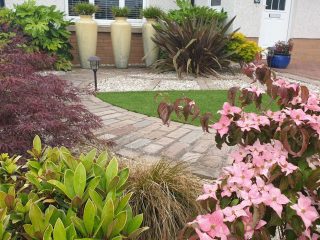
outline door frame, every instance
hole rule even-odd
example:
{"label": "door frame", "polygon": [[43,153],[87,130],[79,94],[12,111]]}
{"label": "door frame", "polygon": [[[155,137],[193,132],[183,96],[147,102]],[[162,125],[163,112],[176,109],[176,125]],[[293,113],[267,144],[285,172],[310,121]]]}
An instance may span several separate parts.
{"label": "door frame", "polygon": [[[287,39],[288,41],[291,37],[292,29],[292,23],[294,8],[296,0],[291,0],[291,3],[289,11],[289,16],[287,32]],[[261,33],[261,29],[263,22],[264,18],[264,14],[263,14],[265,10],[266,4],[266,0],[263,0],[262,2],[263,6],[262,11],[263,11],[261,15],[262,15],[261,17],[259,33],[258,42],[259,42],[260,37]]]}

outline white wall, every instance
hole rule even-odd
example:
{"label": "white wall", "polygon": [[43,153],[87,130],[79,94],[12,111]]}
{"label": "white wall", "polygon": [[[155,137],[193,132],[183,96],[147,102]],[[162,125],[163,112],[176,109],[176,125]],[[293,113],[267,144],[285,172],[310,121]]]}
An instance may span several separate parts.
{"label": "white wall", "polygon": [[[37,4],[40,5],[48,5],[48,6],[52,5],[56,5],[57,9],[59,9],[61,11],[65,11],[65,0],[37,0]],[[13,5],[16,4],[21,4],[26,1],[24,0],[5,0],[5,3],[6,7],[11,8],[13,8]]]}
{"label": "white wall", "polygon": [[293,11],[293,16],[291,26],[291,34],[290,34],[292,38],[320,38],[320,0],[294,0]]}
{"label": "white wall", "polygon": [[259,37],[261,20],[262,18],[263,4],[254,4],[254,0],[233,0],[235,3],[235,7],[234,14],[238,17],[236,17],[234,25],[234,29],[239,28],[240,28],[240,32],[244,34],[248,37]]}
{"label": "white wall", "polygon": [[149,6],[155,6],[159,7],[164,10],[167,11],[172,9],[176,9],[178,8],[176,4],[175,0],[147,0],[148,7]]}

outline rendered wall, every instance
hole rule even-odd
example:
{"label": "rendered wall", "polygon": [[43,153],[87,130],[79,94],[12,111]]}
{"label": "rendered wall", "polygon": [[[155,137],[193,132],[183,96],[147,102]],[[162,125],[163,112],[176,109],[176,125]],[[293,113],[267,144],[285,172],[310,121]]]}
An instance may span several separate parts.
{"label": "rendered wall", "polygon": [[315,38],[320,39],[320,0],[294,0],[293,13],[293,17],[291,27],[291,34],[290,34],[292,38]]}

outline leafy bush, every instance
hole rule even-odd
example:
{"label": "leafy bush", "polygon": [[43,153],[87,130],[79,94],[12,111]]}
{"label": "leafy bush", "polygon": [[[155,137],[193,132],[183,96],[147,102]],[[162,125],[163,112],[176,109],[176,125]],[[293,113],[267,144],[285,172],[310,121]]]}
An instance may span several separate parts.
{"label": "leafy bush", "polygon": [[273,50],[273,54],[281,55],[290,56],[293,49],[293,40],[291,39],[287,42],[283,41],[279,41],[275,44],[276,45],[269,50]]}
{"label": "leafy bush", "polygon": [[199,181],[187,169],[186,164],[180,162],[176,163],[172,163],[164,160],[161,160],[155,164],[148,166],[137,165],[133,170],[131,176],[128,181],[128,188],[133,194],[130,202],[134,213],[138,213],[142,212],[144,215],[144,224],[151,227],[149,230],[142,234],[142,239],[155,239],[159,240],[176,239],[179,230],[183,227],[185,223],[199,214],[200,208],[195,199],[201,188]]}
{"label": "leafy bush", "polygon": [[41,139],[37,135],[33,141],[33,148],[29,152],[31,157],[24,166],[18,163],[19,157],[11,157],[7,154],[0,154],[1,171],[0,186],[0,215],[1,223],[0,233],[1,239],[44,239],[63,240],[86,239],[109,239],[114,240],[125,239],[135,239],[147,228],[139,228],[143,220],[142,214],[134,216],[129,203],[132,193],[125,193],[125,186],[130,171],[126,168],[119,171],[118,162],[115,158],[110,159],[106,151],[97,156],[95,149],[86,154],[82,154],[78,157],[73,156],[65,147],[57,148],[42,148]]}
{"label": "leafy bush", "polygon": [[113,8],[112,6],[112,13],[114,17],[128,17],[130,11],[128,7],[122,7],[122,8],[114,6]]}
{"label": "leafy bush", "polygon": [[238,62],[244,62],[246,63],[251,62],[255,59],[256,55],[260,53],[262,50],[258,45],[256,42],[248,40],[247,39],[245,35],[241,33],[235,33],[232,37],[230,41],[227,46],[227,50],[230,52],[233,52],[231,59]]}
{"label": "leafy bush", "polygon": [[160,8],[156,7],[147,7],[149,8],[142,9],[141,12],[141,16],[146,17],[144,18],[156,19],[161,18],[164,14],[164,13]]}
{"label": "leafy bush", "polygon": [[98,7],[93,4],[85,2],[81,2],[77,3],[74,7],[74,11],[79,15],[92,15],[97,12],[98,8]]}
{"label": "leafy bush", "polygon": [[17,27],[21,27],[26,35],[31,39],[26,43],[29,48],[29,51],[43,51],[47,53],[57,55],[57,60],[55,64],[57,70],[71,70],[71,65],[70,60],[72,60],[72,56],[70,52],[71,46],[69,39],[71,33],[66,29],[71,23],[71,22],[64,20],[64,13],[57,10],[55,6],[37,6],[35,0],[29,0],[20,5],[16,5],[14,9],[5,15],[7,19],[6,21]]}
{"label": "leafy bush", "polygon": [[160,72],[170,71],[175,70],[180,78],[183,73],[192,73],[196,75],[203,75],[216,74],[218,70],[228,69],[230,62],[227,58],[233,53],[228,53],[225,49],[233,33],[231,34],[225,34],[234,20],[234,18],[221,28],[218,22],[214,21],[210,24],[205,24],[205,20],[201,21],[190,19],[186,20],[183,25],[179,25],[169,20],[161,21],[156,29],[156,33],[153,40],[159,47],[164,58],[160,59],[154,64],[154,68]]}
{"label": "leafy bush", "polygon": [[170,10],[167,15],[168,19],[175,22],[179,24],[183,24],[190,19],[195,19],[202,22],[203,21],[209,24],[216,21],[220,24],[223,24],[224,22],[227,18],[227,13],[223,11],[219,12],[214,9],[208,7],[198,6],[192,6],[190,1],[188,0],[178,0],[177,3],[179,9],[175,10]]}
{"label": "leafy bush", "polygon": [[[221,176],[210,184],[204,185],[204,193],[197,198],[205,208],[209,214],[200,215],[188,225],[195,231],[185,230],[185,236],[193,235],[192,239],[275,239],[319,239],[320,211],[319,207],[320,187],[320,161],[319,157],[320,145],[320,98],[316,94],[309,92],[308,88],[296,83],[291,83],[284,79],[276,77],[275,73],[264,64],[257,62],[244,65],[244,74],[266,86],[266,92],[280,107],[279,111],[265,111],[261,103],[263,90],[254,86],[243,89],[231,88],[228,95],[228,100],[219,112],[221,116],[220,120],[212,126],[216,131],[216,142],[219,149],[225,144],[238,147],[230,156],[233,160],[233,164],[225,168]],[[243,108],[254,101],[261,114],[243,112]],[[238,95],[241,107],[234,106]]]}
{"label": "leafy bush", "polygon": [[93,140],[94,136],[91,130],[100,127],[100,120],[88,111],[79,103],[78,90],[74,88],[65,81],[53,75],[42,76],[36,72],[45,69],[51,69],[56,60],[44,53],[39,52],[29,53],[24,50],[27,40],[18,29],[9,29],[7,24],[0,25],[0,30],[4,32],[12,30],[15,34],[9,41],[0,51],[0,100],[1,104],[0,113],[0,151],[5,152],[22,154],[31,147],[29,145],[35,135],[38,134],[43,138],[45,143],[55,146],[61,144],[69,146],[76,143],[86,140]]}

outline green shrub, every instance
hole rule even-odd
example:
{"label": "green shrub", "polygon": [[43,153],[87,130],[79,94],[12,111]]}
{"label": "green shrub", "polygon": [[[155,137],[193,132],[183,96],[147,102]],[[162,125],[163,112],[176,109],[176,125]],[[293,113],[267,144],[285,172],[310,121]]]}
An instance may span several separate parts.
{"label": "green shrub", "polygon": [[235,33],[232,37],[230,42],[228,43],[227,48],[228,51],[233,53],[231,57],[232,60],[240,62],[245,62],[247,63],[252,61],[255,59],[256,55],[262,51],[262,47],[261,49],[256,42],[248,40],[244,34],[240,33]]}
{"label": "green shrub", "polygon": [[114,17],[128,17],[129,13],[130,12],[128,7],[124,7],[120,8],[121,7],[114,7],[116,6],[112,7],[112,13]]}
{"label": "green shrub", "polygon": [[10,157],[6,154],[0,154],[0,184],[0,236],[4,239],[72,240],[77,239],[108,239],[112,240],[129,239],[135,239],[147,228],[140,228],[143,218],[142,214],[134,216],[129,203],[132,193],[124,193],[129,173],[127,167],[119,171],[118,162],[115,158],[110,159],[106,151],[97,156],[95,149],[86,154],[82,154],[77,158],[70,153],[67,148],[42,148],[40,137],[35,137],[33,144],[33,149],[29,151],[31,157],[25,166],[20,166],[17,157]]}
{"label": "green shrub", "polygon": [[141,15],[146,18],[156,19],[161,18],[164,14],[164,13],[160,8],[156,7],[149,7],[141,10]]}
{"label": "green shrub", "polygon": [[171,10],[167,15],[168,18],[172,21],[174,21],[180,24],[183,24],[191,18],[192,19],[196,19],[200,21],[200,20],[209,23],[217,21],[221,24],[227,19],[227,13],[224,11],[219,12],[214,9],[208,7],[194,6],[191,5],[190,1],[186,0],[178,0],[177,3],[179,9],[175,10]]}
{"label": "green shrub", "polygon": [[97,12],[98,8],[98,7],[93,4],[85,2],[79,2],[81,3],[77,3],[74,7],[74,10],[76,14],[81,15],[92,15]]}
{"label": "green shrub", "polygon": [[154,164],[147,166],[145,164],[137,165],[134,169],[128,181],[128,187],[133,194],[130,202],[134,213],[138,213],[143,212],[144,216],[144,224],[150,226],[149,230],[143,233],[142,239],[163,240],[176,239],[178,233],[191,218],[199,213],[200,207],[195,200],[198,194],[201,189],[201,185],[198,179],[187,170],[187,164],[180,162],[170,162],[162,160]]}
{"label": "green shrub", "polygon": [[155,69],[160,72],[171,71],[175,70],[180,78],[183,73],[192,73],[196,75],[203,75],[216,74],[218,70],[227,70],[230,63],[228,57],[232,54],[225,51],[226,47],[232,34],[225,34],[234,20],[234,18],[222,27],[221,27],[217,20],[214,21],[210,24],[206,24],[204,20],[190,19],[186,20],[184,24],[178,25],[167,19],[160,22],[158,27],[156,27],[156,33],[153,40],[159,47],[164,58],[158,60],[154,65]]}
{"label": "green shrub", "polygon": [[35,0],[29,0],[20,5],[16,5],[11,14],[13,15],[12,22],[13,25],[21,26],[25,34],[29,36],[32,39],[28,45],[31,50],[37,51],[39,50],[48,53],[56,54],[58,58],[55,68],[59,70],[70,70],[71,66],[68,62],[73,59],[70,50],[72,48],[69,39],[71,33],[66,29],[71,23],[71,22],[64,20],[64,13],[57,10],[55,6],[37,6]]}

